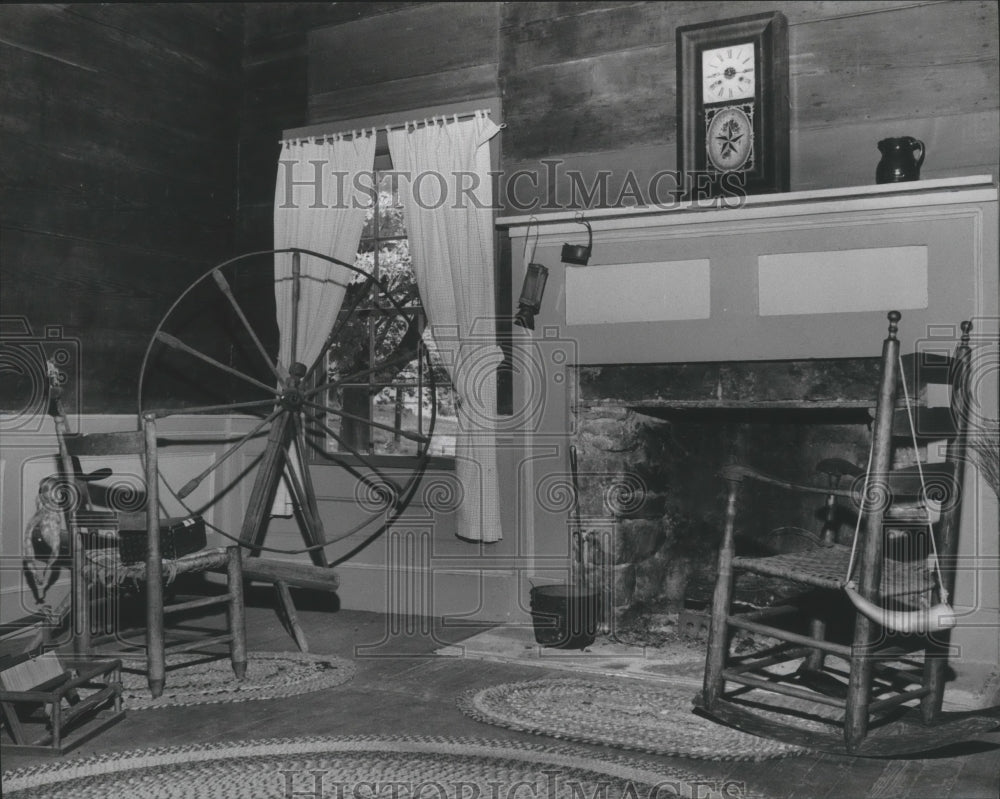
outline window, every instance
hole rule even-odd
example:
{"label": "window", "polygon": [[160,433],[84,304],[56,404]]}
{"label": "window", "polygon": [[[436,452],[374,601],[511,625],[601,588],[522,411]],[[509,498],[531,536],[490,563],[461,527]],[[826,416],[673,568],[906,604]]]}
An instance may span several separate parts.
{"label": "window", "polygon": [[337,323],[342,329],[327,355],[327,381],[357,374],[357,380],[340,384],[327,399],[330,406],[343,411],[344,416],[331,414],[326,423],[335,436],[326,435],[326,449],[330,452],[404,456],[415,453],[417,445],[406,433],[427,434],[432,410],[425,359],[418,357],[420,347],[429,346],[436,394],[435,423],[429,454],[452,457],[455,452],[455,399],[446,370],[436,362],[416,284],[396,176],[390,172],[376,171],[371,203],[354,265],[378,282],[384,282],[403,309],[402,313],[379,299],[377,286],[357,273],[347,291]]}

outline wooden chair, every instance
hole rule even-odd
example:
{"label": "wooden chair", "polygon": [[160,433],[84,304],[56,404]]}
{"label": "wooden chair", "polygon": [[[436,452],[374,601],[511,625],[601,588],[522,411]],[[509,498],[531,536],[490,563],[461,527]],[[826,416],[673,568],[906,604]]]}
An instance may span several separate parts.
{"label": "wooden chair", "polygon": [[[0,660],[0,714],[12,742],[3,741],[4,747],[15,753],[64,754],[124,718],[121,698],[120,661],[75,661],[62,658],[52,651],[40,654],[29,653]],[[89,691],[83,698],[80,693]]]}
{"label": "wooden chair", "polygon": [[[145,560],[135,563],[112,561],[113,581],[141,582],[145,589],[145,638],[149,688],[154,697],[160,696],[164,690],[167,653],[196,651],[210,653],[220,644],[228,644],[234,673],[240,680],[245,674],[247,658],[246,649],[241,547],[233,546],[204,549],[173,557],[165,538],[178,528],[193,527],[199,519],[164,519],[160,517],[157,430],[155,416],[149,413],[141,419],[142,430],[72,436],[67,435],[65,418],[60,412],[55,414],[63,474],[73,475],[72,457],[138,456],[144,465],[145,509],[137,512],[116,511],[111,537],[140,536],[145,542]],[[91,588],[102,578],[107,579],[108,562],[97,563],[91,555],[101,530],[85,512],[71,517],[74,647],[79,655],[94,654],[96,642],[91,635]],[[166,643],[166,620],[187,612],[223,606],[227,617],[226,632]],[[211,571],[224,571],[227,578],[226,592],[169,604],[164,601],[164,583],[180,575]],[[84,493],[85,505],[92,509],[88,494]],[[113,548],[104,554],[115,558],[116,552]]]}
{"label": "wooden chair", "polygon": [[[869,479],[854,477],[855,491],[839,482],[831,488],[796,484],[736,464],[724,470],[728,493],[724,531],[720,548],[702,695],[695,704],[710,715],[747,731],[820,749],[863,754],[882,754],[927,749],[929,744],[947,742],[941,728],[922,729],[940,720],[947,663],[949,625],[955,625],[953,612],[931,619],[929,592],[941,592],[944,603],[953,590],[967,419],[970,323],[962,323],[963,335],[950,366],[952,408],[927,434],[949,441],[944,462],[893,470],[893,440],[899,438],[909,444],[933,409],[921,409],[911,437],[911,421],[917,409],[896,404],[901,371],[897,335],[898,312],[892,312],[882,353],[881,379],[873,423]],[[752,483],[798,492],[823,502],[823,530],[804,549],[762,557],[736,556],[735,539],[741,489]],[[783,605],[734,614],[732,607],[734,580],[740,574],[764,575],[791,586],[793,600]],[[734,629],[779,641],[777,647],[739,658],[730,651]],[[846,505],[857,516],[858,499],[864,494],[854,547],[834,542],[837,519]],[[948,495],[939,512],[926,498],[944,487]],[[904,704],[919,701],[922,724],[914,724]],[[851,478],[851,469],[826,462],[826,472]],[[909,725],[901,732],[879,726],[902,718]],[[928,568],[925,556],[935,555],[940,569]],[[833,628],[839,624],[847,633],[838,641]],[[913,656],[923,650],[923,662],[914,668]],[[869,611],[868,616],[853,606],[855,600]],[[845,584],[856,591],[853,599],[845,593]],[[799,724],[803,715],[812,717],[812,724]],[[969,729],[954,728],[949,734],[965,734]],[[780,695],[772,705],[761,697]],[[910,557],[899,555],[908,546]]]}

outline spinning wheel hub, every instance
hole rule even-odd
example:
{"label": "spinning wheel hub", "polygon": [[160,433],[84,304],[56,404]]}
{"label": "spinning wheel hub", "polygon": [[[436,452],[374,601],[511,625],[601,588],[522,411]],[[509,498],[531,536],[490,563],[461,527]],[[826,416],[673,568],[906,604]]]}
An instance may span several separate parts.
{"label": "spinning wheel hub", "polygon": [[279,398],[280,403],[285,410],[292,411],[297,411],[302,409],[305,401],[305,397],[301,391],[297,388],[289,388],[282,392]]}

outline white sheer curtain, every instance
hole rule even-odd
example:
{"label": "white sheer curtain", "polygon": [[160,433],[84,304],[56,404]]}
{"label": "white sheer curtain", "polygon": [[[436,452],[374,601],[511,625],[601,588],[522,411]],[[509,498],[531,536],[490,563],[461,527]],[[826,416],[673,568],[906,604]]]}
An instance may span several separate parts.
{"label": "white sheer curtain", "polygon": [[[353,175],[373,170],[376,139],[373,131],[354,133],[349,139],[339,135],[321,141],[309,140],[286,142],[281,152],[275,190],[274,215],[274,249],[295,247],[329,255],[350,264],[354,263],[370,197],[353,195]],[[318,356],[337,317],[348,285],[355,273],[341,266],[309,256],[302,256],[300,266],[300,292],[295,347],[293,354],[292,255],[288,253],[275,255],[275,290],[277,322],[280,334],[280,364],[285,370],[296,361],[310,368]],[[273,515],[290,516],[294,509],[284,480],[272,508]],[[289,464],[298,463],[296,453],[290,452]]]}
{"label": "white sheer curtain", "polygon": [[409,175],[401,191],[413,265],[423,306],[432,330],[448,332],[435,340],[453,382],[459,401],[456,449],[456,473],[465,497],[457,510],[458,536],[490,543],[501,539],[496,453],[496,369],[503,357],[495,335],[493,222],[489,140],[501,129],[482,112],[469,119],[438,119],[422,126],[414,124],[389,132],[388,141],[394,169]]}

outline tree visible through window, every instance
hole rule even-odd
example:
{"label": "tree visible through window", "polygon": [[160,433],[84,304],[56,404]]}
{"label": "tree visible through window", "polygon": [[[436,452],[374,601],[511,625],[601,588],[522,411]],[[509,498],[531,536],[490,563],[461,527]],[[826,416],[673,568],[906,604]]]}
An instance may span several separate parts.
{"label": "tree visible through window", "polygon": [[[326,421],[341,442],[327,435],[327,451],[354,451],[374,455],[414,455],[417,444],[399,433],[404,431],[426,434],[431,411],[425,360],[418,358],[418,347],[429,337],[414,275],[396,177],[391,173],[374,172],[377,190],[372,192],[373,201],[366,218],[355,265],[377,281],[383,282],[404,309],[402,318],[396,309],[379,307],[373,283],[356,274],[344,297],[342,316],[355,306],[358,291],[367,291],[349,320],[337,319],[344,327],[327,356],[327,380],[354,374],[363,375],[357,383],[343,383],[330,393],[329,402],[346,413]],[[432,354],[436,392],[436,419],[430,455],[454,455],[456,421],[453,392],[445,369],[435,362]],[[373,363],[392,364],[389,368],[365,374]],[[399,364],[409,351],[413,357],[400,368]],[[363,420],[375,420],[377,426]]]}

